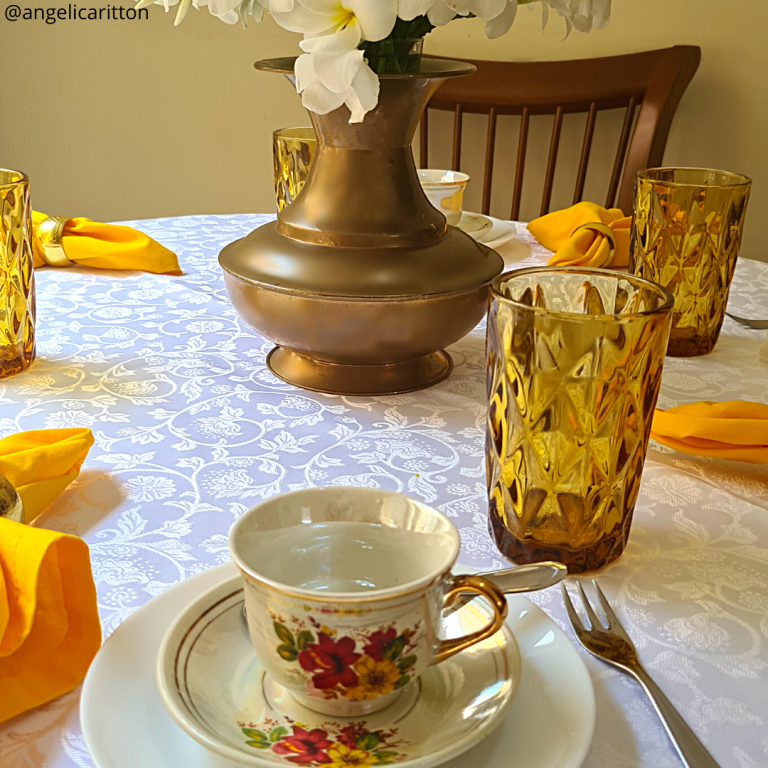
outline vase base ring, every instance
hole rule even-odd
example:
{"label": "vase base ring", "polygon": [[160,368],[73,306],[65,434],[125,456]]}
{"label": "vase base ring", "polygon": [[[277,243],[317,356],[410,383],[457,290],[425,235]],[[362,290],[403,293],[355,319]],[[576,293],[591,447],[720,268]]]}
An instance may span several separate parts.
{"label": "vase base ring", "polygon": [[304,389],[330,394],[361,396],[401,394],[429,387],[448,377],[453,368],[453,362],[449,354],[443,350],[413,359],[395,363],[372,365],[360,365],[342,364],[317,360],[278,346],[269,353],[266,363],[269,369],[277,378]]}

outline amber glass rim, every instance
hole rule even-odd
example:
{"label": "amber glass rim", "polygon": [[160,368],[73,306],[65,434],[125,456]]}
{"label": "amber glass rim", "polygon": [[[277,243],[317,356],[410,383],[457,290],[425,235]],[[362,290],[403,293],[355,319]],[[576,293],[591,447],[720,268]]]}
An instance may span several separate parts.
{"label": "amber glass rim", "polygon": [[[713,168],[677,166],[661,166],[663,167],[647,168],[637,172],[637,179],[681,188],[734,188],[752,185],[752,179],[743,174]],[[691,171],[706,174],[719,174],[730,180],[724,183],[712,184],[685,182],[680,182],[666,179],[654,178],[653,174],[661,172],[673,172],[675,171]]]}
{"label": "amber glass rim", "polygon": [[[283,139],[296,139],[304,141],[317,141],[315,130],[312,126],[297,126],[278,129],[273,132],[273,136],[274,140]],[[300,132],[311,132],[311,136],[305,135],[301,135]]]}
{"label": "amber glass rim", "polygon": [[[25,184],[28,184],[29,180],[27,175],[25,173],[11,169],[4,168],[0,167],[0,189],[8,189]],[[18,176],[19,178],[14,181],[5,181],[4,178],[5,174]]]}
{"label": "amber glass rim", "polygon": [[[500,301],[537,314],[558,317],[573,321],[588,320],[622,321],[643,318],[671,312],[674,305],[674,298],[668,289],[652,281],[627,273],[604,269],[571,267],[551,267],[541,266],[509,271],[498,276],[491,284],[491,293]],[[528,305],[504,295],[500,290],[501,284],[511,279],[531,273],[548,274],[561,273],[576,274],[585,276],[600,275],[617,280],[623,279],[631,283],[655,291],[664,300],[659,306],[639,312],[611,314],[583,314]]]}

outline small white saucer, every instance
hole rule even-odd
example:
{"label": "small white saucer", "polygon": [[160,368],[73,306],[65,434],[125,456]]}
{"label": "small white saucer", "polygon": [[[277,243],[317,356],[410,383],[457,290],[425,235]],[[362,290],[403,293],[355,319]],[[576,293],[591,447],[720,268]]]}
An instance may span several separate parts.
{"label": "small white saucer", "polygon": [[483,235],[491,230],[493,226],[493,221],[485,215],[464,211],[460,220],[456,227],[477,240]]}
{"label": "small white saucer", "polygon": [[[242,579],[236,576],[203,594],[180,614],[168,632],[158,654],[157,683],[164,704],[178,725],[199,743],[222,756],[256,768],[285,768],[298,762],[310,768],[337,762],[359,768],[396,763],[403,768],[429,768],[465,752],[489,734],[503,718],[519,682],[520,656],[513,635],[506,626],[491,638],[429,669],[405,688],[395,702],[380,712],[359,718],[334,718],[305,708],[266,674],[254,652],[242,619],[243,601]],[[446,636],[458,637],[484,627],[493,615],[480,599],[445,619]]]}
{"label": "small white saucer", "polygon": [[513,239],[516,235],[516,229],[514,224],[508,221],[505,221],[490,217],[492,227],[476,238],[479,242],[493,249],[497,248]]}
{"label": "small white saucer", "polygon": [[[237,574],[232,564],[225,564],[197,575],[170,588],[133,613],[107,639],[91,665],[82,690],[80,713],[83,738],[95,768],[237,768],[240,764],[204,748],[174,723],[162,703],[155,682],[156,659],[161,642],[174,618],[204,592]],[[448,768],[579,768],[592,740],[595,718],[595,700],[592,684],[582,658],[560,628],[544,612],[521,595],[508,596],[509,616],[507,621],[520,648],[522,662],[519,687],[501,725],[468,754],[444,765]]]}

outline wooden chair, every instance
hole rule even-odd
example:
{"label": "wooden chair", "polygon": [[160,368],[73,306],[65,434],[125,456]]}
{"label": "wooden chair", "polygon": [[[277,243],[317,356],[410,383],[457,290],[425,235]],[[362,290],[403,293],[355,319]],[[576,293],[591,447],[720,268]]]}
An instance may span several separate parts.
{"label": "wooden chair", "polygon": [[428,168],[428,109],[448,110],[454,113],[452,169],[459,170],[462,140],[462,120],[464,113],[488,114],[482,212],[488,215],[490,207],[497,119],[498,115],[521,115],[510,219],[519,218],[530,115],[555,115],[541,203],[541,216],[549,212],[564,113],[588,113],[573,201],[578,203],[582,198],[597,114],[602,110],[625,108],[625,116],[605,202],[606,207],[618,206],[627,214],[631,213],[634,181],[637,170],[661,164],[672,119],[681,98],[698,67],[701,49],[694,46],[676,46],[670,48],[612,57],[552,62],[473,61],[478,71],[469,77],[448,79],[432,98],[422,120],[420,134],[420,166]]}

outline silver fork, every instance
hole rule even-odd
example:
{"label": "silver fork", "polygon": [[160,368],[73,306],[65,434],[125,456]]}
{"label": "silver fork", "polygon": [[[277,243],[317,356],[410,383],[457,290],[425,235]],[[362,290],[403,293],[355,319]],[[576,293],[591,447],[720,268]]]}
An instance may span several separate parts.
{"label": "silver fork", "polygon": [[754,330],[768,330],[768,320],[754,319],[745,318],[734,315],[729,312],[725,312],[727,316],[741,325]]}
{"label": "silver fork", "polygon": [[593,580],[593,585],[605,619],[605,625],[600,621],[585,595],[581,582],[577,586],[590,627],[586,628],[576,611],[566,589],[565,584],[561,583],[564,604],[573,629],[580,642],[590,653],[630,674],[643,688],[650,699],[681,759],[688,768],[719,768],[718,764],[640,663],[634,645],[611,608],[597,582]]}

